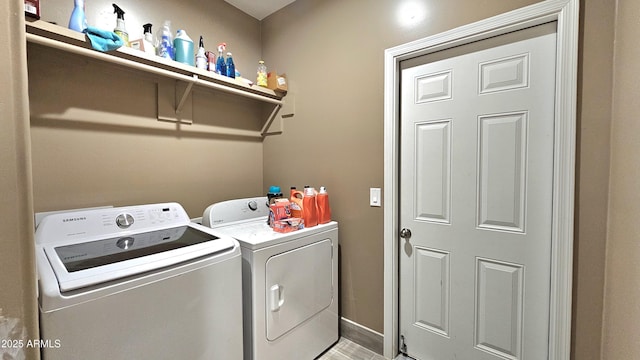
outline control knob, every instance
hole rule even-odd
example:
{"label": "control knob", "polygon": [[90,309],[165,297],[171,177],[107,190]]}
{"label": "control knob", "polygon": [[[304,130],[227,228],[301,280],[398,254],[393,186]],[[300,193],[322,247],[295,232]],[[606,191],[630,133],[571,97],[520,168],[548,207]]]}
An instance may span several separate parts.
{"label": "control knob", "polygon": [[117,226],[123,229],[129,228],[134,222],[134,219],[132,215],[127,213],[122,213],[124,214],[119,214],[116,218],[116,222]]}

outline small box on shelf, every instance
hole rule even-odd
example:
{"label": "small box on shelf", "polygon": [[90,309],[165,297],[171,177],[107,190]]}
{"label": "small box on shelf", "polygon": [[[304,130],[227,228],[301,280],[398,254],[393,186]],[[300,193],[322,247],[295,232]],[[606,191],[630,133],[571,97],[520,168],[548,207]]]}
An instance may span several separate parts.
{"label": "small box on shelf", "polygon": [[40,4],[39,0],[24,0],[24,5],[25,15],[36,19],[40,19]]}
{"label": "small box on shelf", "polygon": [[288,90],[286,75],[285,73],[278,75],[278,71],[269,71],[267,77],[267,88],[268,88],[277,92],[281,92],[286,93]]}

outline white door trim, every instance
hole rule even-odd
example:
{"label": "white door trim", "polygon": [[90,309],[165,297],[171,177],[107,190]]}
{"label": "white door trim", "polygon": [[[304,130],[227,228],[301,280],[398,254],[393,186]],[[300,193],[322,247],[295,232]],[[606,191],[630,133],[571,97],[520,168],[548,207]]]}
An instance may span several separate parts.
{"label": "white door trim", "polygon": [[553,193],[551,283],[549,347],[549,360],[564,360],[570,357],[573,243],[574,201],[575,184],[577,72],[579,0],[547,0],[536,4],[389,49],[385,50],[384,87],[384,271],[384,356],[391,360],[398,352],[398,344],[399,244],[398,227],[399,192],[400,100],[399,96],[400,62],[404,60],[552,21],[557,21],[555,132]]}

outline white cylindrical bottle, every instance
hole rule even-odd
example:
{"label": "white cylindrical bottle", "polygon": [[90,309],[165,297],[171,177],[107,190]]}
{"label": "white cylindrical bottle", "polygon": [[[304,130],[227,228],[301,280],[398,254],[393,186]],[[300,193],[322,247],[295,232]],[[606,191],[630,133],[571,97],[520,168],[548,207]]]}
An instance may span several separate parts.
{"label": "white cylindrical bottle", "polygon": [[208,61],[205,50],[202,36],[200,36],[198,49],[195,60],[195,64],[197,68],[205,70],[207,69]]}

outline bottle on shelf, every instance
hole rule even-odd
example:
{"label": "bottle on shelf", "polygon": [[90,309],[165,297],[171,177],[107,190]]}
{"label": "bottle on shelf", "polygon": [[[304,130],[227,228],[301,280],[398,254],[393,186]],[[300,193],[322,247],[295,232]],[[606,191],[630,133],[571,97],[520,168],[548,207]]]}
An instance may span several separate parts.
{"label": "bottle on shelf", "polygon": [[148,23],[143,25],[144,32],[143,43],[144,52],[146,53],[150,53],[155,54],[156,52],[156,44],[154,43],[154,39],[152,31],[152,24]]}
{"label": "bottle on shelf", "polygon": [[217,74],[226,76],[226,65],[224,57],[224,52],[226,48],[226,43],[223,42],[218,45],[218,54],[216,62],[216,66],[215,71]]}
{"label": "bottle on shelf", "polygon": [[87,27],[87,22],[85,12],[85,0],[74,0],[74,7],[69,20],[68,28],[79,32],[83,32]]}
{"label": "bottle on shelf", "polygon": [[235,78],[235,65],[233,61],[232,54],[231,52],[227,52],[226,67],[226,76],[231,78]]}
{"label": "bottle on shelf", "polygon": [[122,38],[125,47],[130,47],[129,39],[125,24],[124,17],[125,12],[117,5],[115,3],[111,5],[114,7],[114,13],[117,14],[116,26],[113,32]]}
{"label": "bottle on shelf", "polygon": [[267,87],[267,68],[263,60],[260,60],[259,63],[257,70],[257,85],[264,87]]}
{"label": "bottle on shelf", "polygon": [[192,39],[188,35],[185,30],[179,29],[173,42],[174,46],[175,60],[178,62],[193,66],[195,66],[194,49],[194,44]]}
{"label": "bottle on shelf", "polygon": [[157,36],[158,42],[157,51],[157,55],[163,58],[174,60],[173,37],[171,31],[171,23],[169,20],[165,20],[163,27],[159,31]]}
{"label": "bottle on shelf", "polygon": [[199,45],[197,53],[195,59],[195,64],[197,68],[205,70],[207,69],[208,61],[206,54],[206,52],[204,46],[203,38],[204,37],[200,36],[199,41]]}

